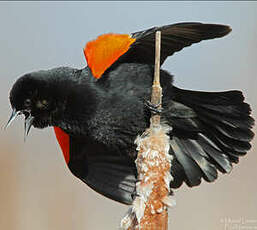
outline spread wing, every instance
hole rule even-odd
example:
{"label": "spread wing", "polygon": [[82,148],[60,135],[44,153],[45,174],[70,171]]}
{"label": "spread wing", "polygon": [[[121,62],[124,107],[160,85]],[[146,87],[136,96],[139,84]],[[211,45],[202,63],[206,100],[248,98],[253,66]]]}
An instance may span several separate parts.
{"label": "spread wing", "polygon": [[122,34],[107,34],[99,36],[97,39],[90,42],[85,46],[84,51],[85,56],[92,73],[95,78],[100,78],[105,71],[115,63],[137,63],[154,64],[155,50],[155,32],[159,30],[162,32],[161,41],[161,65],[167,57],[172,55],[175,52],[177,52],[186,47],[204,40],[222,37],[228,34],[231,30],[230,26],[214,24],[205,24],[193,22],[188,23],[180,23],[158,27],[154,27],[150,29],[130,34],[132,35]]}
{"label": "spread wing", "polygon": [[99,193],[109,198],[125,204],[132,204],[133,193],[135,192],[136,176],[136,168],[133,160],[124,154],[122,155],[118,153],[108,151],[108,150],[99,143],[93,143],[85,138],[81,139],[70,137],[70,159],[68,163],[68,167],[74,175],[80,179],[90,187]]}
{"label": "spread wing", "polygon": [[251,110],[249,105],[244,102],[244,97],[240,91],[213,92],[200,92],[184,90],[174,87],[174,96],[172,104],[164,108],[170,108],[165,112],[165,116],[173,128],[171,136],[171,152],[174,156],[171,169],[171,173],[175,180],[171,183],[171,187],[178,188],[184,182],[191,187],[201,184],[201,177],[210,182],[214,181],[218,176],[217,171],[224,173],[229,173],[232,169],[232,163],[238,163],[239,157],[245,155],[247,151],[251,148],[250,142],[254,135],[251,129],[254,124],[254,119],[250,116]]}
{"label": "spread wing", "polygon": [[197,43],[203,40],[212,39],[222,37],[226,35],[231,31],[230,27],[225,25],[209,24],[205,24],[193,22],[187,23],[180,23],[158,27],[154,27],[150,29],[143,31],[137,32],[132,34],[132,38],[135,38],[136,40],[132,45],[126,56],[126,61],[129,61],[143,63],[154,64],[155,56],[155,35],[156,31],[161,31],[161,65],[166,59],[166,58],[181,50],[185,47],[190,46],[194,43]]}
{"label": "spread wing", "polygon": [[54,127],[54,131],[58,142],[62,150],[66,163],[73,174],[80,179],[90,187],[99,193],[109,198],[125,204],[131,204],[133,200],[132,197],[135,191],[136,177],[137,173],[134,161],[129,157],[124,154],[121,154],[109,151],[99,143],[93,143],[85,138],[78,138],[70,136],[58,127]]}

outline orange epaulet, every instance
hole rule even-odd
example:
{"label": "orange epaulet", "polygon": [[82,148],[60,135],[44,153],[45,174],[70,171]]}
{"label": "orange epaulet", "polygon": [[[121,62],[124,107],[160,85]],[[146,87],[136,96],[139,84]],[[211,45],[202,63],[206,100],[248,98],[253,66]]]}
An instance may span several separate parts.
{"label": "orange epaulet", "polygon": [[128,50],[133,42],[134,43],[136,39],[132,38],[130,35],[126,34],[117,34],[109,33],[111,34],[107,34],[101,35],[96,39],[87,43],[84,49],[84,53],[89,67],[90,68],[92,73],[95,78],[100,78],[105,71],[121,56],[128,51]]}

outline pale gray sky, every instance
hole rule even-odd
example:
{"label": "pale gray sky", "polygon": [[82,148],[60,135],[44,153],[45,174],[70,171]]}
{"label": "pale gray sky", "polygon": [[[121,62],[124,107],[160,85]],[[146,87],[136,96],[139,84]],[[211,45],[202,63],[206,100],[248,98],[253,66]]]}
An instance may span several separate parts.
{"label": "pale gray sky", "polygon": [[[167,60],[163,67],[175,75],[175,84],[188,89],[216,91],[220,90],[239,89],[243,91],[247,101],[251,104],[256,118],[257,104],[257,62],[257,2],[135,2],[0,2],[0,103],[1,109],[0,118],[1,126],[7,120],[10,112],[8,97],[9,90],[17,77],[27,72],[59,66],[69,66],[81,68],[86,65],[83,50],[85,43],[104,32],[129,33],[156,26],[185,21],[192,21],[227,24],[233,28],[232,33],[221,39],[206,41],[183,50]],[[0,213],[0,228],[10,230],[47,229],[55,230],[86,229],[103,230],[116,229],[127,207],[105,198],[90,189],[72,175],[67,168],[51,129],[39,130],[32,130],[26,144],[23,143],[23,119],[18,119],[6,132],[0,131],[0,176],[1,180],[0,193],[1,208]],[[257,188],[256,181],[257,143],[256,138],[253,142],[254,147],[240,162],[229,175],[222,176],[213,184],[204,183],[199,187],[190,190],[185,186],[175,192],[177,206],[170,211],[170,229],[225,230],[224,218],[239,219],[255,219],[257,228]]]}

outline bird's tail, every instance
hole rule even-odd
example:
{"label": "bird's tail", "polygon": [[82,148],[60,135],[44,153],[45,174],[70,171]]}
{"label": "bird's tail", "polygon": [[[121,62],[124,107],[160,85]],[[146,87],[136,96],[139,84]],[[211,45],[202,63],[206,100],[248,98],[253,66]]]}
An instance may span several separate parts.
{"label": "bird's tail", "polygon": [[[174,103],[178,103],[177,108],[184,108],[184,114],[173,115],[172,121],[172,125],[174,129],[173,134],[174,156],[175,156],[173,167],[171,170],[174,180],[172,187],[179,187],[184,180],[190,186],[199,185],[201,177],[211,182],[217,177],[217,169],[223,173],[230,171],[227,164],[237,163],[240,156],[245,155],[251,146],[249,142],[251,141],[254,135],[251,129],[254,124],[254,119],[250,116],[251,110],[249,105],[244,102],[244,96],[240,91],[212,92],[201,92],[184,90],[174,87]],[[206,176],[210,172],[213,176],[210,180]],[[191,177],[195,171],[195,178]],[[178,146],[179,151],[174,150]]]}

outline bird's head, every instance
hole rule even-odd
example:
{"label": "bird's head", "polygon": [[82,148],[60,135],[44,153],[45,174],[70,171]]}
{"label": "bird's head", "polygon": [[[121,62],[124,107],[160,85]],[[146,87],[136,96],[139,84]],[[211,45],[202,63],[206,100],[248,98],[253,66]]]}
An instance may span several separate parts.
{"label": "bird's head", "polygon": [[25,136],[27,136],[32,125],[33,127],[40,128],[44,128],[48,126],[53,126],[56,121],[61,119],[61,118],[65,112],[66,103],[72,93],[70,89],[72,86],[75,70],[70,68],[57,68],[52,70],[40,71],[26,74],[18,79],[13,86],[10,92],[10,101],[13,111],[9,120],[6,126],[7,126],[19,115],[24,115],[25,119]]}

